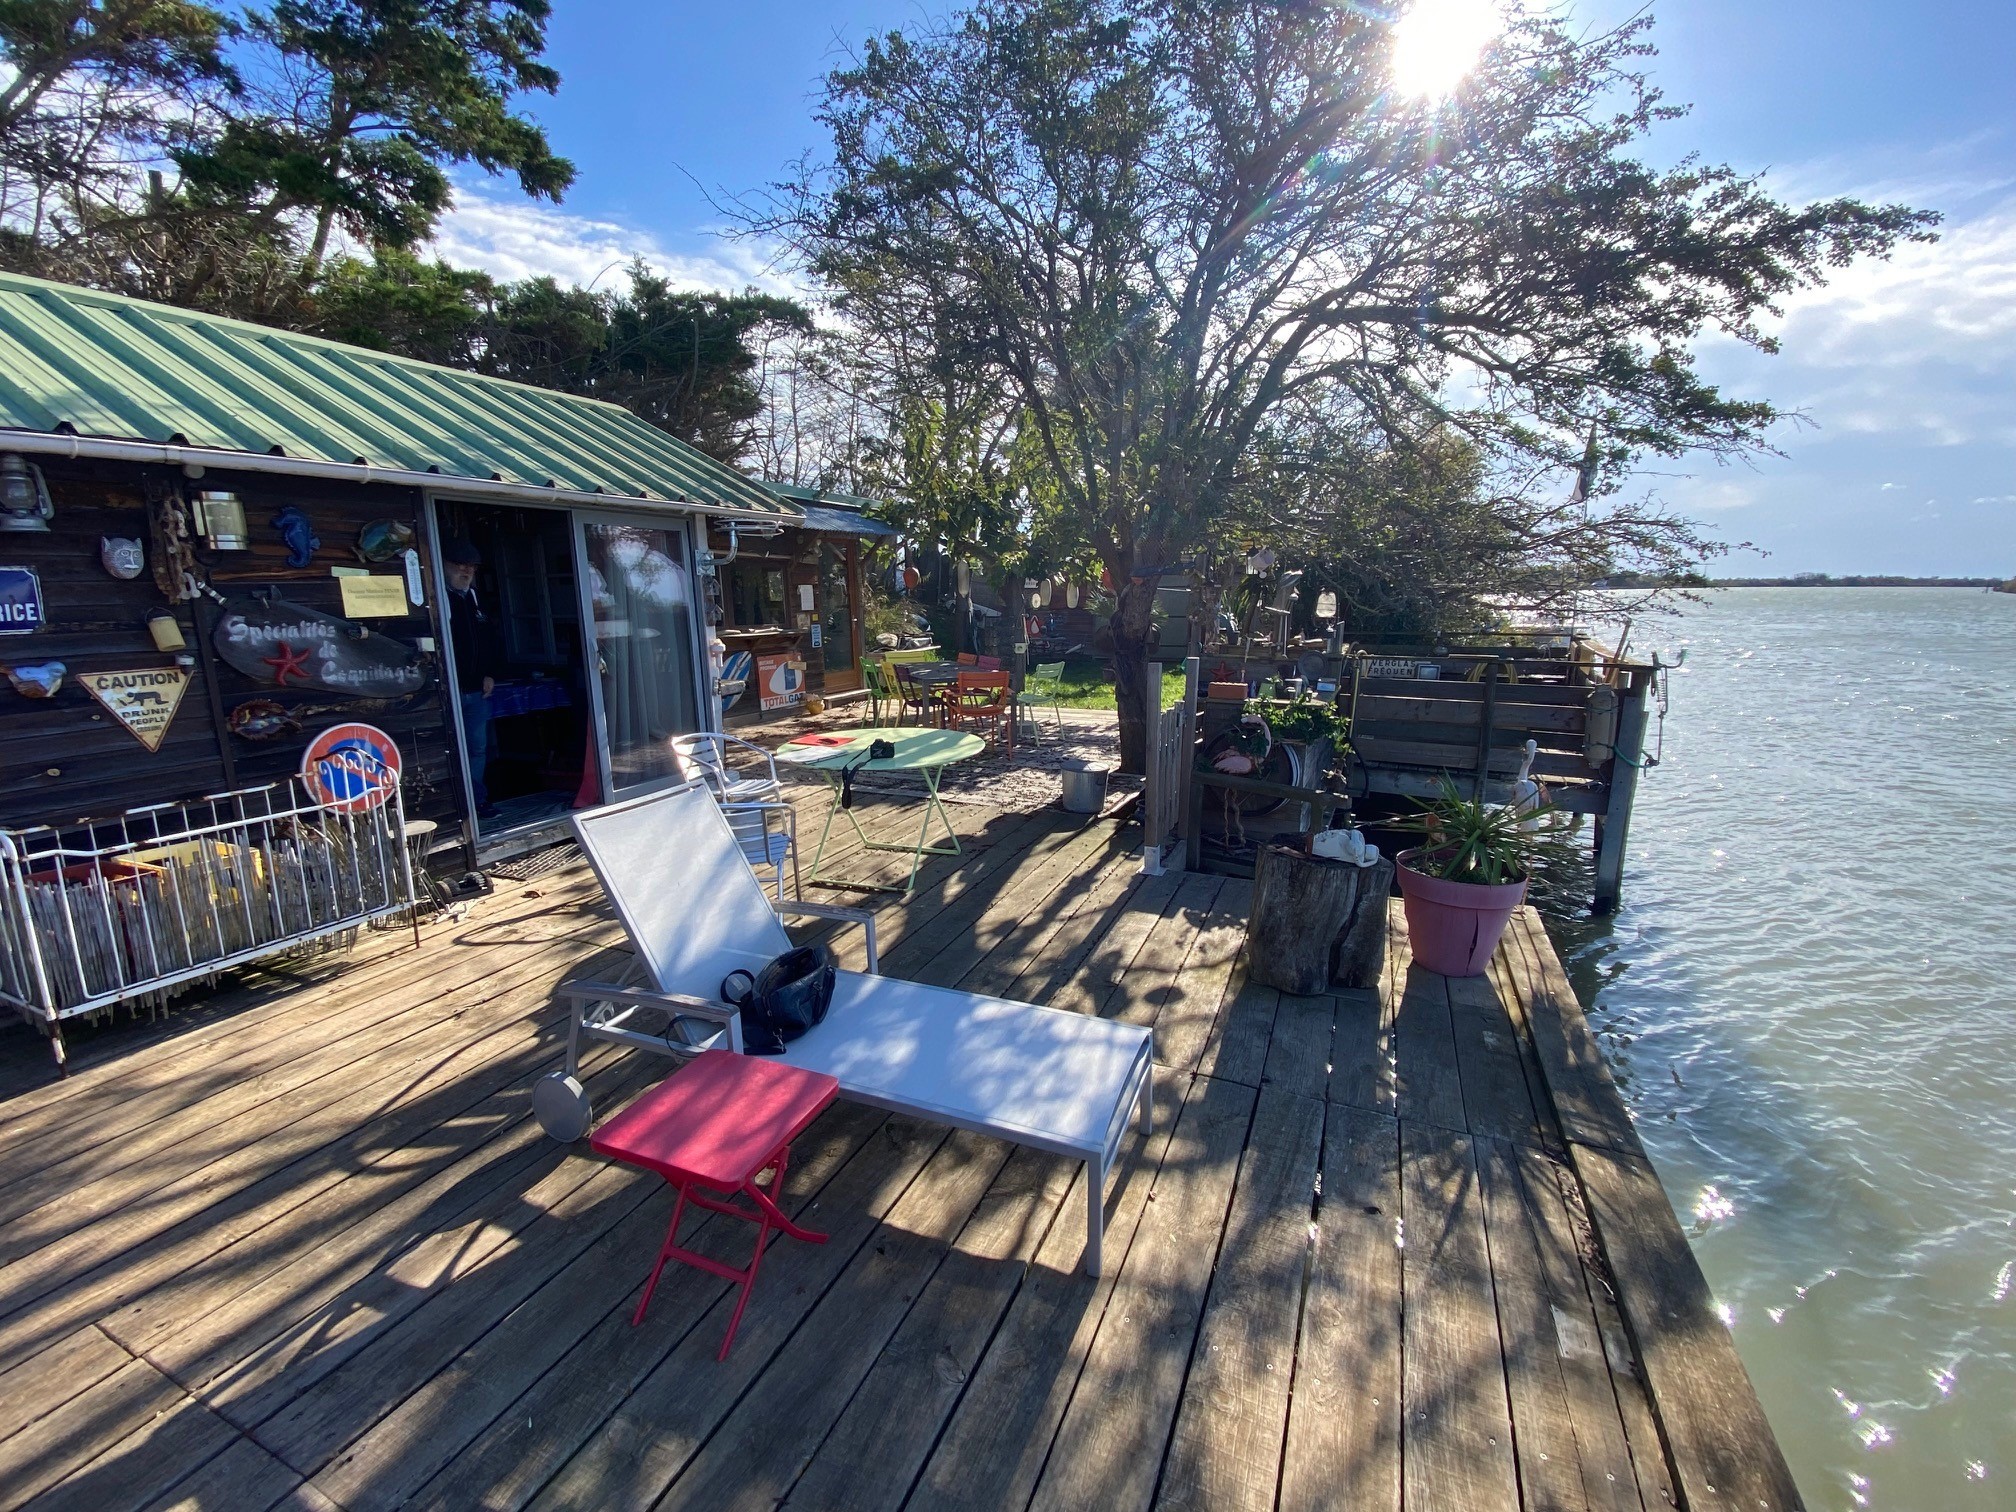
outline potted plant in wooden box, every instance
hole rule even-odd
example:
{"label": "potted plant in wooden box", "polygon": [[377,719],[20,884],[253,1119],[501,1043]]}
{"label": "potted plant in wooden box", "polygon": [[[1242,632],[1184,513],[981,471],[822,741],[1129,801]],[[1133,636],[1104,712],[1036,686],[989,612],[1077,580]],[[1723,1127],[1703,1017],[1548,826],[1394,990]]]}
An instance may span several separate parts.
{"label": "potted plant in wooden box", "polygon": [[1413,959],[1424,968],[1457,978],[1483,975],[1513,912],[1524,902],[1538,838],[1530,821],[1548,809],[1493,804],[1464,797],[1445,773],[1439,796],[1399,827],[1422,833],[1425,842],[1395,857]]}
{"label": "potted plant in wooden box", "polygon": [[1256,713],[1265,719],[1274,738],[1289,747],[1291,771],[1289,786],[1319,787],[1324,776],[1343,754],[1347,744],[1348,719],[1330,702],[1303,693],[1284,703],[1250,699],[1245,707],[1249,714]]}

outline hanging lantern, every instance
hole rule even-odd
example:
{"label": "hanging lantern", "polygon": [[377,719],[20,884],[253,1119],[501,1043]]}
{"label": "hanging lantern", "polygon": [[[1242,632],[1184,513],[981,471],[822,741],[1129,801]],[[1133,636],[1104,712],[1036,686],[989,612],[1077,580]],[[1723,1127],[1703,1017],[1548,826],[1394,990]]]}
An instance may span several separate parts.
{"label": "hanging lantern", "polygon": [[0,456],[0,531],[20,533],[48,531],[54,507],[42,471],[17,453]]}
{"label": "hanging lantern", "polygon": [[1323,620],[1336,619],[1338,608],[1337,596],[1333,590],[1325,589],[1318,596],[1315,609],[1316,618]]}
{"label": "hanging lantern", "polygon": [[1044,608],[1046,600],[1040,592],[1032,592],[1029,596],[1029,605],[1032,611],[1039,611]]}
{"label": "hanging lantern", "polygon": [[1075,581],[1066,585],[1066,606],[1070,609],[1075,609],[1079,606],[1081,595],[1080,587]]}

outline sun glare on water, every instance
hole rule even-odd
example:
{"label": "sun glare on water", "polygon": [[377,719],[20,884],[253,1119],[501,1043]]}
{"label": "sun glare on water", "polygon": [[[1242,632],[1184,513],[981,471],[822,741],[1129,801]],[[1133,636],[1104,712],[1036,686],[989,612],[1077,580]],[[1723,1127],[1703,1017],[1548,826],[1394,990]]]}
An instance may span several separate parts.
{"label": "sun glare on water", "polygon": [[1455,89],[1503,25],[1493,0],[1416,0],[1393,27],[1395,87],[1404,95],[1439,100]]}

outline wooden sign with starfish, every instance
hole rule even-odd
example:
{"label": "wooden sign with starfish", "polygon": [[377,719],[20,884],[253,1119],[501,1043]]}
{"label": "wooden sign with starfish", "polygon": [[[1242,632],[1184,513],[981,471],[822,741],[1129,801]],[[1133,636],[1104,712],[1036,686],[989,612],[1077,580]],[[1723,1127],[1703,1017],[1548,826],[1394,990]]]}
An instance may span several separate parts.
{"label": "wooden sign with starfish", "polygon": [[215,648],[226,664],[256,681],[282,688],[299,688],[363,698],[391,698],[423,690],[431,679],[431,668],[412,647],[358,623],[282,600],[231,599],[225,604],[214,633]]}

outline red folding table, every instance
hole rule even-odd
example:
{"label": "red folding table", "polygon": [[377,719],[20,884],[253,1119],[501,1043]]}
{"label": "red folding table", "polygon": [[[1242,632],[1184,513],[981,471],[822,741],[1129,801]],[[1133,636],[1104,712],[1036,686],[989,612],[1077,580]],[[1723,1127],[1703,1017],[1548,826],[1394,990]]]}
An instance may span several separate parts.
{"label": "red folding table", "polygon": [[[640,1325],[666,1261],[675,1259],[739,1284],[741,1290],[717,1359],[725,1359],[746,1306],[771,1228],[817,1244],[827,1237],[794,1224],[777,1206],[792,1142],[838,1094],[836,1078],[753,1056],[709,1049],[594,1132],[590,1147],[607,1157],[661,1173],[678,1191],[672,1222],[632,1321]],[[754,1256],[746,1269],[737,1269],[678,1245],[677,1234],[686,1202],[758,1225]],[[754,1204],[756,1211],[706,1195],[702,1188],[731,1197],[740,1192]],[[767,1168],[772,1174],[767,1190],[756,1181]]]}

